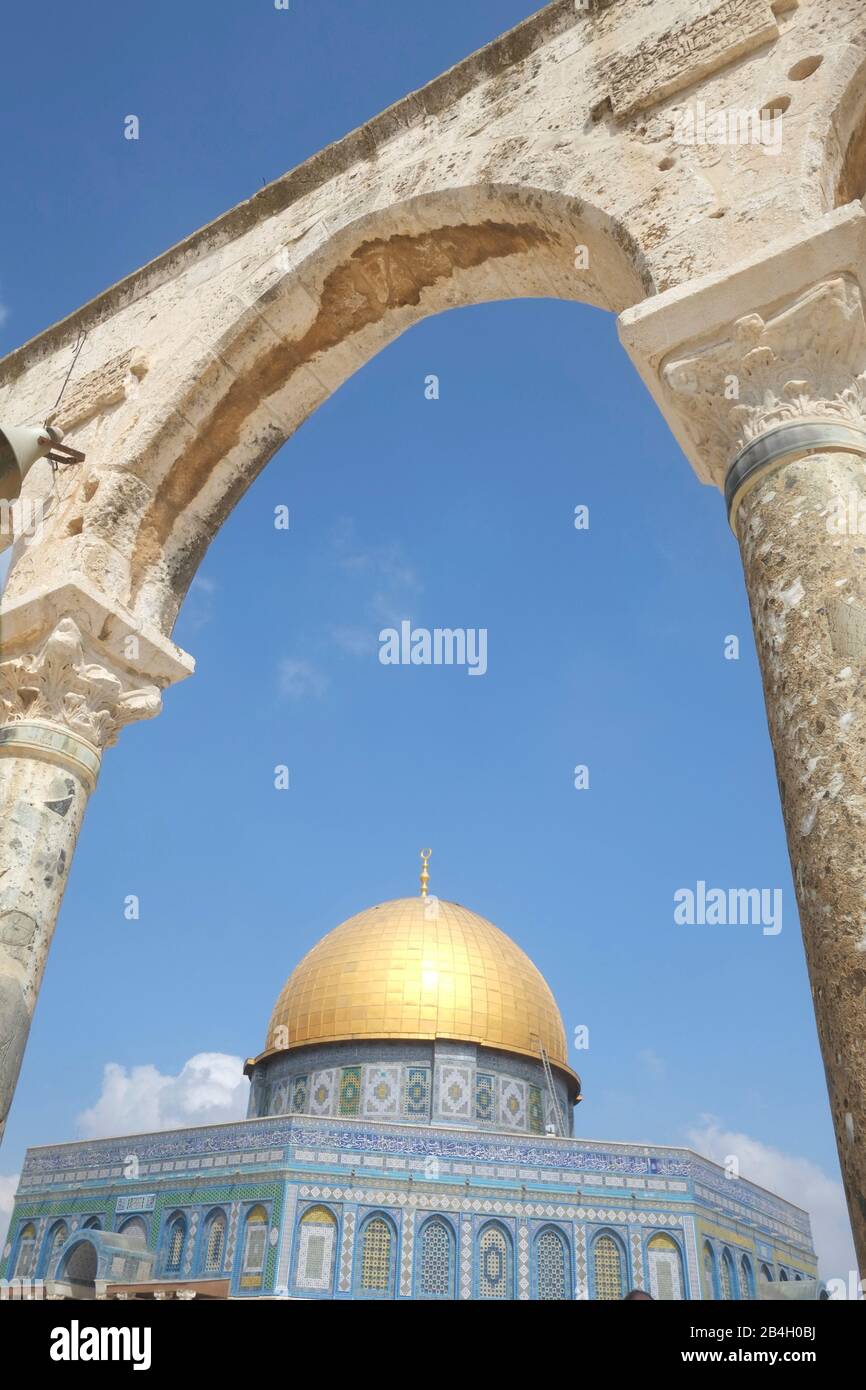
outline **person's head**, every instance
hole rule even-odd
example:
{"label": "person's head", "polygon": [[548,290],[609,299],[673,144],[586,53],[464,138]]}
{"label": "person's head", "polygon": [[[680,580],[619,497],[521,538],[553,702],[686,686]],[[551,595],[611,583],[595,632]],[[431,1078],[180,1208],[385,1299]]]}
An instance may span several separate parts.
{"label": "person's head", "polygon": [[654,1301],[653,1296],[644,1290],[636,1289],[631,1289],[625,1296],[623,1301]]}

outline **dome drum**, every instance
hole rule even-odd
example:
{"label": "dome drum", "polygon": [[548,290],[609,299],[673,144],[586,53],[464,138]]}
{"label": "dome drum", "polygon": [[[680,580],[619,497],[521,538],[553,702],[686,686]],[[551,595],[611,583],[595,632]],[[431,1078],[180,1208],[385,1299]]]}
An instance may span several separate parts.
{"label": "dome drum", "polygon": [[575,1084],[571,1077],[553,1069],[554,1102],[540,1061],[471,1044],[443,1041],[364,1041],[305,1046],[263,1056],[254,1065],[248,1119],[288,1114],[328,1116],[405,1125],[429,1125],[542,1134],[552,1127],[570,1135]]}

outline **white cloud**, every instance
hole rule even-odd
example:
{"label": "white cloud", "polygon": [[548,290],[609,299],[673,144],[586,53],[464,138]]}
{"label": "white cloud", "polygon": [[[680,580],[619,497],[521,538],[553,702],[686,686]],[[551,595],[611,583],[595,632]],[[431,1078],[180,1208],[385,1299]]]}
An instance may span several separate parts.
{"label": "white cloud", "polygon": [[335,527],[332,538],[339,565],[356,581],[362,578],[368,581],[370,587],[364,599],[363,608],[375,630],[363,644],[339,639],[352,629],[336,628],[334,634],[339,645],[353,654],[361,654],[370,650],[371,637],[374,650],[379,628],[385,625],[397,625],[401,619],[406,617],[422,587],[416,570],[404,557],[401,547],[396,543],[364,548],[359,542],[354,522],[349,518],[342,518]]}
{"label": "white cloud", "polygon": [[721,1165],[730,1154],[737,1157],[742,1177],[770,1190],[807,1211],[811,1219],[814,1244],[818,1254],[820,1277],[825,1280],[840,1278],[848,1282],[849,1272],[857,1269],[847,1209],[841,1183],[831,1178],[810,1160],[785,1153],[747,1135],[724,1129],[720,1121],[713,1116],[705,1115],[687,1131],[689,1143],[701,1153]]}
{"label": "white cloud", "polygon": [[638,1059],[645,1070],[653,1079],[660,1079],[664,1077],[666,1073],[666,1065],[664,1060],[655,1052],[651,1049],[642,1049],[638,1055]]}
{"label": "white cloud", "polygon": [[13,1207],[13,1199],[18,1186],[19,1175],[0,1176],[0,1256],[5,1246],[6,1236]]}
{"label": "white cloud", "polygon": [[280,693],[293,699],[301,699],[309,695],[317,698],[323,695],[328,685],[328,677],[310,662],[300,659],[285,658],[279,662],[278,673],[278,681]]}
{"label": "white cloud", "polygon": [[372,623],[366,626],[360,624],[336,626],[331,628],[331,636],[336,645],[342,650],[352,656],[362,656],[378,652],[378,630]]}
{"label": "white cloud", "polygon": [[185,1063],[177,1076],[165,1075],[152,1065],[127,1068],[116,1063],[106,1064],[101,1094],[95,1105],[78,1116],[77,1125],[83,1138],[96,1138],[234,1121],[245,1117],[249,1090],[241,1058],[219,1053],[198,1053]]}

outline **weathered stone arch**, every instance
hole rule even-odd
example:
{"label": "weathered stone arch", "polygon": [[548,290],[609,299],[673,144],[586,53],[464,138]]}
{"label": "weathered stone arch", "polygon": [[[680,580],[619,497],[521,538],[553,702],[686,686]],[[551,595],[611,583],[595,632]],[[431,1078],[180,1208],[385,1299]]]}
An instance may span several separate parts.
{"label": "weathered stone arch", "polygon": [[[0,877],[0,1130],[5,1120],[73,848],[103,751],[126,723],[158,713],[162,691],[194,666],[169,638],[180,603],[208,543],[252,478],[309,413],[373,354],[424,315],[483,300],[554,294],[618,312],[622,340],[699,477],[724,489],[743,556],[842,1167],[861,1257],[866,1261],[866,1066],[862,1045],[866,811],[866,699],[859,668],[866,653],[866,580],[857,531],[828,536],[825,520],[838,500],[866,489],[866,117],[863,88],[866,42],[861,0],[593,0],[556,2],[136,272],[0,362],[0,423],[40,425],[50,416],[87,460],[56,483],[45,460],[27,474],[22,501],[46,509],[41,539],[28,546],[19,536],[0,614],[0,854],[16,867]],[[774,151],[747,135],[763,110],[782,110],[785,134]],[[708,141],[706,117],[738,136]]]}
{"label": "weathered stone arch", "polygon": [[233,313],[214,340],[203,344],[177,394],[165,403],[164,420],[132,467],[147,482],[150,494],[138,518],[131,554],[127,604],[133,612],[168,633],[203,551],[241,495],[275,451],[332,392],[382,348],[420,319],[455,307],[520,297],[572,299],[617,312],[653,292],[652,277],[627,229],[580,200],[533,187],[492,186],[454,188],[366,215],[319,242],[298,265],[285,270],[275,258],[234,301]]}

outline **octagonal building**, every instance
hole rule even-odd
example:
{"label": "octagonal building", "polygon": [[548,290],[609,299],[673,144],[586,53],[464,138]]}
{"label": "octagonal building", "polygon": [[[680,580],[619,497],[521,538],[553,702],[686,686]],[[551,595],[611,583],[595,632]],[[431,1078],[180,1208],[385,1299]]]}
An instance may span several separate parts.
{"label": "octagonal building", "polygon": [[324,936],[291,972],[274,1005],[261,1052],[244,1064],[251,1083],[247,1118],[233,1123],[34,1148],[27,1152],[1,1267],[6,1296],[191,1299],[618,1300],[635,1287],[662,1299],[748,1299],[770,1296],[781,1281],[815,1297],[816,1265],[807,1213],[685,1149],[583,1141],[572,1136],[581,1080],[568,1061],[566,1034],[551,988],[525,952],[490,921],[460,905],[429,896],[426,860],[419,895],[366,908]]}

